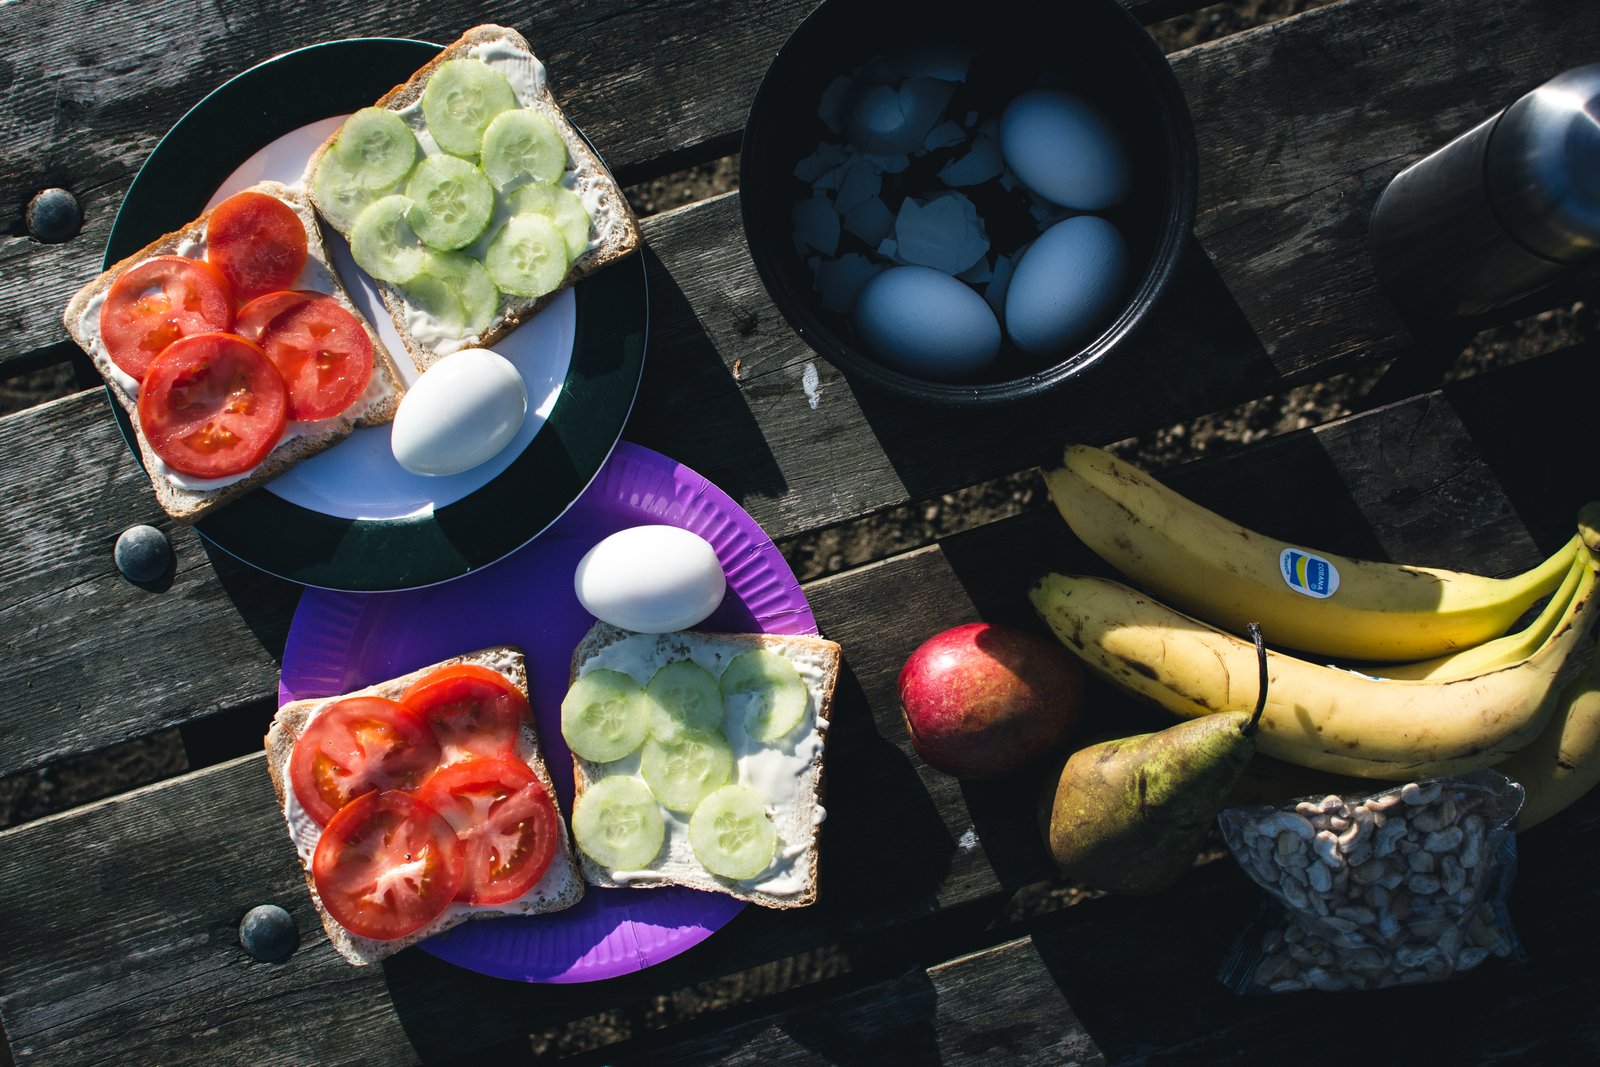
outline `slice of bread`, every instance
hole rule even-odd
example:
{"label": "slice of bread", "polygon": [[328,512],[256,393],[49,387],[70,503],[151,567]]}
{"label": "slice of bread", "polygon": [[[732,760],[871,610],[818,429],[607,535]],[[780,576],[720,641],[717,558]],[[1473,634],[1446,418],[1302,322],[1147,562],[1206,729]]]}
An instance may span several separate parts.
{"label": "slice of bread", "polygon": [[[480,334],[461,337],[423,337],[409,325],[422,312],[408,301],[402,288],[379,280],[374,282],[411,357],[421,370],[451,352],[470,347],[489,347],[533,317],[564,289],[637,250],[641,242],[639,224],[621,189],[601,159],[567,119],[550,89],[544,68],[521,33],[507,27],[489,24],[473,27],[405,81],[375,101],[374,106],[398,112],[416,132],[427,132],[420,101],[430,75],[445,61],[480,57],[498,69],[518,72],[510,80],[519,105],[537,111],[551,121],[567,146],[568,166],[563,182],[589,205],[592,222],[589,248],[572,262],[563,283],[552,292],[531,300],[502,294],[495,318]],[[337,131],[310,159],[304,184],[314,191],[316,170],[338,136]],[[499,208],[489,230],[473,247],[484,244],[501,223]],[[323,218],[348,239],[349,231],[336,225],[327,211]],[[419,139],[427,152],[434,141],[425,135]]]}
{"label": "slice of bread", "polygon": [[[527,894],[504,905],[475,907],[453,902],[442,915],[414,933],[387,942],[360,936],[346,929],[325,910],[312,877],[311,864],[320,830],[293,798],[288,768],[295,743],[322,708],[350,696],[378,696],[396,700],[412,683],[435,669],[461,663],[478,664],[498,671],[526,695],[528,691],[525,656],[515,646],[496,646],[457,656],[350,693],[286,703],[278,711],[264,739],[273,788],[298,854],[314,907],[334,948],[348,961],[359,966],[372,963],[468,920],[549,913],[566,909],[581,900],[585,886],[577,870],[564,818],[557,818],[560,836],[557,852],[544,876]],[[516,750],[560,807],[559,800],[542,754],[531,715],[523,721]]]}
{"label": "slice of bread", "polygon": [[[663,634],[637,634],[598,621],[577,645],[570,662],[570,681],[598,668],[620,671],[645,686],[658,668],[676,660],[692,659],[716,678],[736,655],[762,648],[790,659],[806,684],[809,700],[803,720],[786,738],[738,756],[733,784],[748,785],[763,794],[780,841],[773,865],[756,878],[739,882],[710,873],[695,857],[687,836],[688,817],[662,809],[667,825],[667,841],[650,870],[621,872],[607,868],[578,849],[579,865],[586,880],[595,886],[643,888],[676,885],[723,893],[768,908],[796,908],[814,903],[817,893],[818,838],[824,817],[824,747],[841,660],[841,646],[822,637],[685,631]],[[610,764],[597,764],[574,756],[575,807],[587,787],[609,773],[637,773],[639,753]]]}
{"label": "slice of bread", "polygon": [[347,437],[357,427],[391,422],[405,391],[404,380],[387,349],[349,296],[327,254],[315,213],[303,188],[265,180],[247,190],[272,195],[290,206],[307,230],[307,264],[293,287],[327,293],[354,315],[373,343],[374,367],[367,391],[349,410],[336,417],[311,423],[290,424],[291,431],[261,463],[240,477],[209,487],[172,472],[153,451],[141,430],[137,410],[137,382],[114,365],[101,338],[98,313],[106,292],[123,272],[155,256],[173,254],[202,259],[209,211],[179,230],[163,236],[112,266],[75,294],[62,316],[69,334],[88,355],[131,421],[142,461],[162,508],[175,520],[187,524],[264,483],[302,459],[322,451]]}

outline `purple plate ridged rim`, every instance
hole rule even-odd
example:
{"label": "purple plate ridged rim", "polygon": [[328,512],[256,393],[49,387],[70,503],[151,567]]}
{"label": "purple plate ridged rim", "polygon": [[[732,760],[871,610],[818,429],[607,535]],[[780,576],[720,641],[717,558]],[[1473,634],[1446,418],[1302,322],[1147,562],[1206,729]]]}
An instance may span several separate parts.
{"label": "purple plate ridged rim", "polygon": [[[452,581],[419,589],[367,594],[308,588],[302,595],[288,634],[280,679],[280,703],[349,691],[479,647],[505,643],[521,645],[527,656],[536,723],[563,812],[570,812],[572,796],[570,756],[559,731],[559,705],[566,688],[570,653],[593,620],[575,599],[571,571],[586,550],[605,535],[636,524],[663,523],[690,529],[711,543],[728,578],[728,594],[700,629],[814,635],[817,625],[796,577],[758,523],[712,482],[681,463],[630,442],[619,442],[593,482],[556,524],[505,559]],[[495,977],[531,982],[572,983],[606,979],[641,970],[698,944],[728,922],[745,904],[729,896],[675,887],[647,890],[589,888],[578,906],[551,915],[472,920],[420,944],[423,949],[448,962]]]}

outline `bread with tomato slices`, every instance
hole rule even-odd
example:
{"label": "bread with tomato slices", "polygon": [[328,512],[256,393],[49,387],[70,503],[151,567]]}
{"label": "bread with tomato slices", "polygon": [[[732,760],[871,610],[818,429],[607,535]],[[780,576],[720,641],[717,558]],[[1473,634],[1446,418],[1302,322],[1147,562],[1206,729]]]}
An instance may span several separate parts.
{"label": "bread with tomato slices", "polygon": [[[419,159],[447,155],[428,132],[422,97],[441,66],[455,60],[479,59],[506,75],[515,97],[515,110],[527,109],[548,120],[564,145],[568,160],[559,184],[577,194],[587,208],[591,223],[587,245],[572,251],[565,275],[555,287],[539,295],[515,295],[502,286],[497,305],[479,330],[468,326],[454,333],[442,332],[414,288],[377,277],[373,279],[417,368],[424,369],[451,352],[471,347],[491,347],[538,313],[566,288],[637,251],[642,241],[638,221],[621,188],[600,157],[567,118],[550,87],[545,69],[525,37],[509,27],[487,24],[471,28],[403,82],[377,99],[372,106],[399,114],[418,135]],[[341,128],[312,155],[304,181],[325,222],[349,239],[361,205],[338,204],[317,177],[338,140]],[[512,205],[520,180],[512,179],[496,193],[494,213],[486,229],[457,252],[454,245],[441,245],[441,250],[483,258],[488,243],[517,208]],[[405,179],[373,196],[413,192]],[[458,156],[476,164],[478,153],[456,149]]]}
{"label": "bread with tomato slices", "polygon": [[[557,796],[527,703],[528,691],[525,657],[516,646],[498,646],[460,655],[376,684],[334,696],[288,702],[279,709],[264,739],[270,777],[314,905],[332,945],[346,960],[357,965],[370,964],[468,920],[513,915],[547,914],[565,909],[580,901],[585,887],[576,867]],[[500,676],[519,697],[513,754],[543,787],[552,809],[553,835],[546,842],[554,845],[546,869],[530,889],[511,899],[479,906],[459,898],[422,926],[396,937],[363,936],[346,927],[330,912],[313,873],[324,830],[295,790],[295,748],[324,712],[347,700],[371,697],[397,702],[426,679],[462,669],[473,671],[485,668]],[[413,797],[425,797],[429,782],[445,772],[498,762],[494,755],[471,753],[473,730],[492,730],[492,717],[463,721],[452,728],[425,709],[421,718],[438,723],[429,729],[436,740],[442,739],[443,750],[415,786],[399,791]],[[374,791],[349,799],[326,824],[331,828],[339,814],[365,801],[373,804],[388,791]],[[460,714],[446,702],[440,715]],[[326,798],[312,797],[313,804],[326,804]],[[422,760],[434,759],[431,750]],[[469,892],[464,882],[460,894]]]}
{"label": "bread with tomato slices", "polygon": [[818,843],[823,820],[825,742],[842,659],[841,645],[820,636],[682,631],[659,634],[635,633],[597,620],[576,647],[570,661],[571,685],[593,671],[616,671],[629,677],[643,689],[663,666],[691,660],[722,682],[734,661],[746,653],[767,652],[790,663],[804,684],[805,698],[799,719],[769,740],[756,740],[729,722],[736,713],[719,701],[714,717],[724,723],[720,730],[730,743],[735,762],[723,785],[749,789],[759,799],[759,809],[775,831],[775,849],[763,868],[743,878],[708,870],[692,840],[695,817],[704,798],[688,811],[669,809],[666,795],[659,796],[666,833],[658,853],[647,863],[617,868],[584,851],[580,815],[587,793],[613,774],[638,780],[651,790],[647,765],[653,735],[646,738],[643,748],[606,763],[573,755],[575,790],[573,819],[580,869],[591,886],[644,889],[675,885],[725,894],[762,907],[788,909],[814,904],[818,891]]}
{"label": "bread with tomato slices", "polygon": [[[208,234],[215,207],[180,229],[163,236],[109,268],[75,294],[62,316],[65,326],[105,380],[110,393],[127,413],[143,464],[162,508],[175,520],[189,524],[265,482],[301,460],[339,443],[357,427],[391,422],[405,391],[405,381],[388,350],[346,291],[328,257],[314,210],[303,188],[265,180],[241,192],[268,196],[287,206],[304,231],[306,246],[304,267],[289,288],[324,295],[349,315],[372,348],[372,367],[366,388],[337,413],[305,422],[286,418],[284,429],[256,463],[243,472],[214,477],[183,473],[165,462],[150,439],[138,408],[143,378],[133,376],[115,362],[102,333],[102,310],[119,278],[159,257],[181,257],[207,266]],[[234,313],[246,303],[235,298],[228,289]],[[141,376],[159,352],[148,355]]]}

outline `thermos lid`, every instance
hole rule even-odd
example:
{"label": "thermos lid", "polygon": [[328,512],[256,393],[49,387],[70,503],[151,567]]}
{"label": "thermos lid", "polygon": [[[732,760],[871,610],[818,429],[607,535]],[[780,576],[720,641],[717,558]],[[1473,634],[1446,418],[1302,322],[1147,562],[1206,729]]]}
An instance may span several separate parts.
{"label": "thermos lid", "polygon": [[1487,185],[1491,204],[1509,234],[1532,252],[1557,262],[1574,263],[1600,249],[1600,63],[1571,69],[1536,88],[1504,111],[1491,134],[1487,155]]}

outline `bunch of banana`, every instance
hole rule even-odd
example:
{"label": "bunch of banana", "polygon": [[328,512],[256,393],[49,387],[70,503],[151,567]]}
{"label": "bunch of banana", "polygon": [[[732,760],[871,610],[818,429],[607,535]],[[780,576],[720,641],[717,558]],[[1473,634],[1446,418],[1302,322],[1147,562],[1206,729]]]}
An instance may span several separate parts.
{"label": "bunch of banana", "polygon": [[1096,447],[1069,445],[1060,468],[1043,472],[1054,503],[1072,530],[1090,548],[1141,587],[1177,607],[1241,635],[1250,621],[1258,621],[1274,645],[1340,659],[1397,662],[1443,656],[1504,634],[1537,600],[1550,594],[1567,575],[1579,541],[1576,537],[1542,564],[1516,577],[1500,579],[1453,571],[1360,560],[1282,542],[1239,526],[1181,496],[1137,468]]}
{"label": "bunch of banana", "polygon": [[[1532,654],[1517,662],[1458,677],[1411,680],[1372,677],[1269,650],[1268,700],[1257,737],[1262,753],[1301,766],[1364,778],[1403,780],[1458,773],[1500,763],[1538,737],[1557,706],[1557,677],[1575,649],[1582,646],[1597,617],[1595,560],[1586,550],[1575,588],[1558,621]],[[1185,718],[1246,707],[1257,693],[1257,653],[1253,644],[1121,584],[1100,578],[1049,574],[1033,586],[1029,599],[1053,632],[1097,674]]]}

